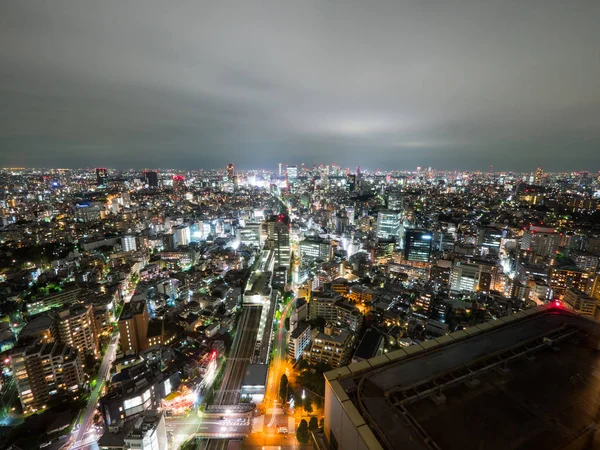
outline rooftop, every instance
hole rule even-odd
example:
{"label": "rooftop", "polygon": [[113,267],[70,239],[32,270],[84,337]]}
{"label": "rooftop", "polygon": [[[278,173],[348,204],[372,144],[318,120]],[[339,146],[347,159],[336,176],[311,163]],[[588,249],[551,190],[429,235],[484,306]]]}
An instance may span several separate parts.
{"label": "rooftop", "polygon": [[357,427],[380,443],[370,448],[443,449],[567,448],[585,448],[593,439],[600,407],[600,355],[597,350],[600,333],[600,324],[562,309],[540,307],[520,313],[370,359],[325,374],[335,395]]}

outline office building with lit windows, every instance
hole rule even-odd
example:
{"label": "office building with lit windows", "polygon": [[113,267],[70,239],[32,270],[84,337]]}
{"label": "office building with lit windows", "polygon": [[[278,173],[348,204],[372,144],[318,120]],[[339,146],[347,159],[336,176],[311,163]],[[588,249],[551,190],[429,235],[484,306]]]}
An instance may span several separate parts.
{"label": "office building with lit windows", "polygon": [[299,247],[299,252],[302,259],[318,259],[322,260],[327,261],[331,258],[332,250],[331,242],[327,240],[319,238],[308,238],[300,242]]}
{"label": "office building with lit windows", "polygon": [[241,244],[251,246],[260,246],[260,226],[261,226],[259,222],[247,222],[243,228],[237,228],[237,236]]}
{"label": "office building with lit windows", "polygon": [[484,248],[490,253],[498,254],[503,236],[503,230],[493,227],[482,227],[478,233],[478,245]]}
{"label": "office building with lit windows", "polygon": [[383,210],[378,212],[377,217],[376,230],[377,238],[382,239],[398,238],[400,233],[401,219],[401,215],[398,211],[388,210]]}
{"label": "office building with lit windows", "polygon": [[427,262],[429,261],[432,248],[432,235],[430,232],[423,230],[407,230],[405,234],[404,253],[404,259],[408,261]]}
{"label": "office building with lit windows", "polygon": [[135,236],[127,235],[126,235],[121,238],[121,241],[123,250],[127,252],[136,251],[137,249],[137,245]]}
{"label": "office building with lit windows", "polygon": [[451,291],[456,293],[463,292],[473,292],[478,289],[480,273],[480,269],[479,265],[475,264],[466,263],[458,261],[452,269],[450,275],[450,287]]}

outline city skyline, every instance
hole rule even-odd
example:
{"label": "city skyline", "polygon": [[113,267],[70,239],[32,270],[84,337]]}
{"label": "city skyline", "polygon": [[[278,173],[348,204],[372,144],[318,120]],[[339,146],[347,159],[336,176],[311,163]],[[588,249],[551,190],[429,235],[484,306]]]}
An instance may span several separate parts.
{"label": "city skyline", "polygon": [[[412,168],[391,168],[369,167],[332,164],[316,164],[309,166],[305,164],[304,171],[310,171],[317,169],[323,169],[327,167],[335,167],[346,174],[356,173],[359,167],[362,173],[374,174],[379,173],[425,173],[432,171],[443,173],[506,174],[535,174],[541,170],[541,174],[551,174],[588,173],[593,174],[598,171],[585,168],[570,170],[548,171],[539,166],[529,170],[497,170],[492,167],[471,170],[458,168],[454,169],[444,169],[428,166],[419,166]],[[204,171],[211,172],[222,172],[227,173],[227,164],[222,167],[188,167],[184,168],[170,167],[107,167],[102,169],[114,172],[134,172],[139,171],[141,176],[147,171],[175,172],[180,173]],[[95,172],[96,168],[90,165],[86,167],[37,167],[33,166],[13,167],[0,167],[0,170],[51,171],[84,171]],[[248,173],[257,172],[278,173],[278,167],[240,167],[236,166],[234,172]],[[287,167],[283,165],[282,176],[287,175]],[[295,167],[299,165],[290,165]]]}
{"label": "city skyline", "polygon": [[558,1],[484,4],[459,0],[430,3],[382,2],[368,6],[343,2],[252,5],[244,1],[227,4],[180,3],[177,8],[158,2],[72,2],[60,0],[47,4],[12,3],[4,8],[0,39],[1,85],[0,166],[86,166],[91,161],[105,167],[221,167],[233,160],[238,167],[265,166],[283,159],[309,165],[338,159],[353,167],[366,161],[373,167],[407,169],[422,165],[443,169],[484,170],[491,165],[500,170],[528,171],[542,165],[547,171],[600,169],[600,132],[597,125],[600,114],[600,58],[594,44],[598,41],[598,9],[594,1],[585,1],[567,11]]}

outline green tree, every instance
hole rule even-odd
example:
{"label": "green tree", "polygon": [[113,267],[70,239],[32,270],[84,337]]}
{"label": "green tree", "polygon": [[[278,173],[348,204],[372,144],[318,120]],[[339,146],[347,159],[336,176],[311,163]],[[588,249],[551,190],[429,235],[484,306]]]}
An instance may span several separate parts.
{"label": "green tree", "polygon": [[279,389],[279,396],[282,401],[282,402],[286,402],[288,398],[288,379],[285,373],[281,377]]}
{"label": "green tree", "polygon": [[314,400],[315,407],[318,409],[320,409],[322,406],[323,402],[321,398],[322,397],[316,396]]}
{"label": "green tree", "polygon": [[310,414],[311,413],[313,412],[312,403],[310,398],[308,397],[307,396],[304,400],[304,405],[303,405],[306,412]]}
{"label": "green tree", "polygon": [[317,431],[319,427],[318,422],[318,420],[316,416],[312,416],[310,419],[308,426],[308,428],[312,431]]}
{"label": "green tree", "polygon": [[288,317],[286,317],[284,321],[284,326],[287,332],[288,331],[290,330],[290,318]]}
{"label": "green tree", "polygon": [[302,444],[307,444],[309,441],[310,436],[309,435],[308,425],[306,421],[307,420],[302,419],[298,428],[296,432],[296,437],[298,441]]}
{"label": "green tree", "polygon": [[298,369],[301,371],[305,370],[309,368],[309,365],[307,361],[303,359],[301,359],[298,364]]}
{"label": "green tree", "polygon": [[296,390],[293,395],[294,399],[295,408],[300,408],[303,404],[302,394],[301,390]]}

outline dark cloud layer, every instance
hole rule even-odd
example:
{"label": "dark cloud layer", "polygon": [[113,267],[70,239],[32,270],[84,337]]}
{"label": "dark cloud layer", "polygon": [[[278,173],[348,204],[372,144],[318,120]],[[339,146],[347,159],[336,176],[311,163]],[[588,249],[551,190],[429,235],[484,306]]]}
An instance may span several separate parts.
{"label": "dark cloud layer", "polygon": [[314,164],[336,162],[342,165],[410,169],[419,165],[450,169],[483,169],[493,164],[497,169],[529,170],[539,165],[549,170],[600,169],[600,4],[597,0],[566,2],[561,0],[477,1],[473,0],[405,1],[253,1],[55,0],[47,2],[23,0],[0,5],[0,165],[75,167],[102,165],[113,167],[220,167],[231,160],[241,167],[273,167],[279,162]]}

